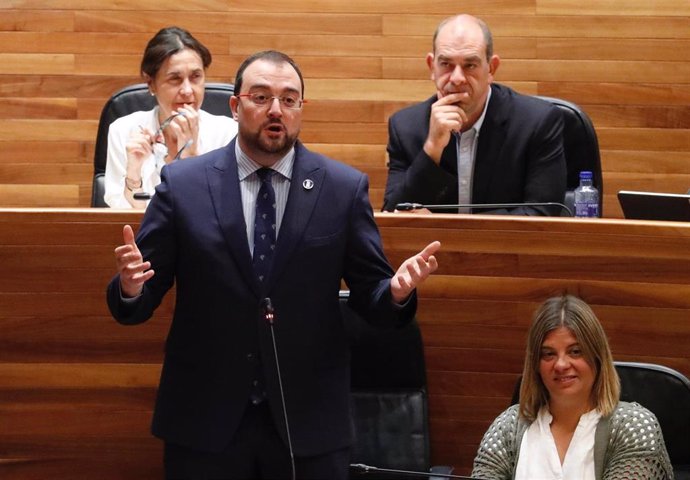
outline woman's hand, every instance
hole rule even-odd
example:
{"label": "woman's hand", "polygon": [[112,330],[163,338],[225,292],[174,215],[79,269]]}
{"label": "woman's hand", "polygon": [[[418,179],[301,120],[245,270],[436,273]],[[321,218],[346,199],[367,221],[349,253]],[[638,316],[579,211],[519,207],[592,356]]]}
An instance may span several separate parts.
{"label": "woman's hand", "polygon": [[168,147],[168,159],[173,159],[177,153],[182,149],[189,140],[193,141],[181,154],[180,158],[185,158],[198,155],[199,117],[199,112],[193,108],[192,104],[185,104],[183,108],[177,110],[178,115],[176,115],[166,130],[166,143]]}
{"label": "woman's hand", "polygon": [[141,178],[141,169],[144,162],[153,152],[152,146],[153,140],[153,134],[146,128],[140,127],[132,131],[128,139],[125,147],[126,151],[127,161],[126,172],[127,178],[138,182]]}

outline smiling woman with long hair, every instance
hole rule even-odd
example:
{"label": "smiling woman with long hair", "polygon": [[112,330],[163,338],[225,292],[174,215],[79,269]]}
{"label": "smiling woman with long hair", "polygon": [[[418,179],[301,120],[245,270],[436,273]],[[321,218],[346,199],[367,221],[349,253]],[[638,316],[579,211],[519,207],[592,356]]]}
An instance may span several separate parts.
{"label": "smiling woman with long hair", "polygon": [[499,415],[484,435],[474,462],[473,477],[495,480],[574,479],[592,480],[639,479],[658,480],[673,479],[673,472],[656,416],[639,404],[620,401],[620,385],[604,330],[591,308],[582,300],[568,294],[547,300],[536,312],[528,336],[519,403],[512,406]]}

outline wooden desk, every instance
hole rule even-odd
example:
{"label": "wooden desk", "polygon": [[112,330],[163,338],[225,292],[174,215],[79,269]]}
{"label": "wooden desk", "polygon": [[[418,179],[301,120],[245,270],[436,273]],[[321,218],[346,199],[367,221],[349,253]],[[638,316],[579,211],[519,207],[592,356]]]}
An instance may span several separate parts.
{"label": "wooden desk", "polygon": [[[420,289],[419,319],[425,343],[430,396],[433,463],[456,465],[459,473],[468,473],[479,439],[491,420],[507,405],[522,365],[525,334],[533,311],[545,298],[565,291],[579,295],[591,304],[605,326],[616,359],[647,361],[666,364],[690,376],[690,224],[609,220],[546,219],[442,215],[426,216],[376,214],[388,256],[394,266],[435,238],[443,242],[439,272]],[[120,327],[109,315],[105,302],[105,287],[114,272],[113,249],[120,242],[123,223],[138,224],[142,213],[96,209],[54,210],[0,209],[0,475],[3,479],[52,478],[146,479],[161,478],[162,449],[160,443],[149,435],[149,423],[172,306],[170,295],[147,325]]]}

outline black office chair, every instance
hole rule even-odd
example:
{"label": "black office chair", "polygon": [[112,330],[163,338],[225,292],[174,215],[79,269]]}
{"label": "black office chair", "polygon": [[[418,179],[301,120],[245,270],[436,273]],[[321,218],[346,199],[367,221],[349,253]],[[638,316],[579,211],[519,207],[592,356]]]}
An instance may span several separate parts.
{"label": "black office chair", "polygon": [[676,370],[660,365],[646,363],[628,362],[615,362],[616,369],[619,375],[621,383],[621,400],[637,402],[654,413],[660,424],[669,456],[673,466],[676,480],[690,480],[690,442],[687,438],[690,434],[690,380]]}
{"label": "black office chair", "polygon": [[[362,464],[380,469],[387,469],[426,472],[451,473],[452,468],[443,466],[431,467],[425,365],[421,334],[416,320],[401,329],[384,329],[372,327],[347,306],[348,291],[341,293],[340,305],[351,346],[352,421],[355,438],[351,458],[351,464]],[[363,475],[361,470],[352,468],[351,478],[381,479],[399,479],[400,475],[371,471]]]}
{"label": "black office chair", "polygon": [[[107,144],[108,130],[111,123],[118,118],[140,110],[151,110],[156,104],[156,100],[149,92],[148,87],[144,82],[128,86],[116,92],[105,104],[101,113],[97,134],[94,158],[94,173],[91,204],[92,207],[107,207],[104,201],[104,177],[107,155]],[[204,99],[202,109],[212,114],[233,117],[228,102],[234,91],[234,85],[226,83],[206,83]]]}
{"label": "black office chair", "polygon": [[567,168],[567,183],[566,194],[564,204],[574,212],[574,191],[579,185],[579,172],[584,171],[593,171],[593,185],[599,190],[599,212],[602,217],[603,195],[603,180],[601,166],[600,154],[596,132],[588,115],[577,105],[571,102],[552,97],[538,96],[537,98],[547,101],[557,106],[563,114],[564,122],[564,146]]}
{"label": "black office chair", "polygon": [[[690,431],[690,380],[678,371],[661,365],[645,363],[616,361],[614,364],[620,378],[621,386],[621,400],[631,402],[637,402],[652,412],[657,417],[663,433],[664,439],[674,471],[676,480],[690,480],[690,443],[687,436]],[[520,378],[513,391],[512,404],[519,403]]]}

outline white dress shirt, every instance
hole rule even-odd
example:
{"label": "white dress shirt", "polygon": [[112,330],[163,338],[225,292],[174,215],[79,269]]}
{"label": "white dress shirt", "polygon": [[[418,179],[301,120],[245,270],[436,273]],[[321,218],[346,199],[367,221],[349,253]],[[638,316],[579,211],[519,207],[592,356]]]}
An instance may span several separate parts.
{"label": "white dress shirt", "polygon": [[[454,134],[456,144],[458,183],[458,204],[467,204],[472,203],[472,183],[479,133],[483,123],[491,96],[491,89],[489,89],[483,112],[480,117],[471,128],[460,134]],[[459,208],[458,213],[470,213],[470,208]]]}
{"label": "white dress shirt", "polygon": [[[254,222],[256,207],[256,199],[261,185],[261,181],[255,172],[262,167],[250,158],[242,151],[238,140],[235,147],[240,185],[243,213],[246,225],[248,242],[250,250],[253,255],[254,237]],[[276,241],[278,238],[288,197],[294,162],[295,151],[293,147],[286,155],[270,168],[277,172],[271,178],[271,182],[274,189],[276,202]]]}

